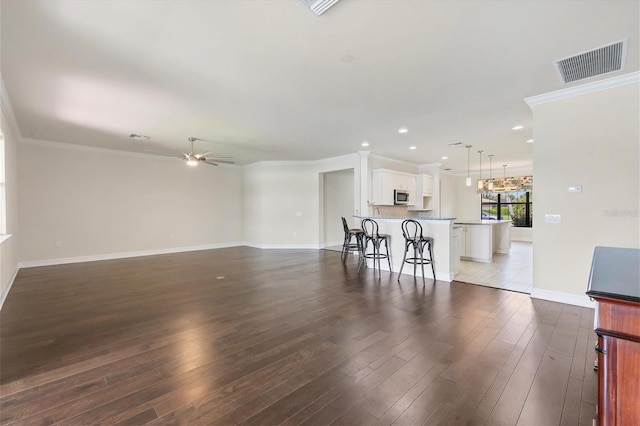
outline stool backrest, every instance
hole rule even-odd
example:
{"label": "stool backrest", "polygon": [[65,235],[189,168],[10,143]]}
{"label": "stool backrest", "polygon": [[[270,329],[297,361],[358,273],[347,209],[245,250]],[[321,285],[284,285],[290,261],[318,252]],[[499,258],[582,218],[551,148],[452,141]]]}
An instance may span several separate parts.
{"label": "stool backrest", "polygon": [[401,226],[402,228],[403,235],[406,240],[421,239],[423,238],[422,227],[420,223],[412,219],[408,219],[403,221]]}
{"label": "stool backrest", "polygon": [[343,216],[342,219],[341,217],[342,221],[344,232],[347,233],[349,232],[349,228],[346,220]]}
{"label": "stool backrest", "polygon": [[371,219],[363,219],[362,222],[362,228],[364,232],[367,237],[375,237],[375,238],[379,237],[379,228],[377,222]]}

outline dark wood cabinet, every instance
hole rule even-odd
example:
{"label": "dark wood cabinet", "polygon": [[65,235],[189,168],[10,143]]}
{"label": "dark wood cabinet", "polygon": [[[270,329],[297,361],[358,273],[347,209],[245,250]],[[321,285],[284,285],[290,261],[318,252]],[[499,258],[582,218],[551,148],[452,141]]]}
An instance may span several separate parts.
{"label": "dark wood cabinet", "polygon": [[596,348],[598,355],[598,421],[600,426],[619,425],[640,425],[640,250],[603,247],[596,247],[587,294],[596,301],[595,330],[598,336],[598,344]]}

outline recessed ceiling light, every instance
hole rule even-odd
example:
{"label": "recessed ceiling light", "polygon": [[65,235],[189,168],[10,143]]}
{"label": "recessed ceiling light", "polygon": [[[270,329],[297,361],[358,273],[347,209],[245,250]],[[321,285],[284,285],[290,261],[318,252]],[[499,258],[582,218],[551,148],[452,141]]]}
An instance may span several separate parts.
{"label": "recessed ceiling light", "polygon": [[517,125],[513,127],[512,126],[512,130],[519,130],[523,129],[524,126],[520,125]]}
{"label": "recessed ceiling light", "polygon": [[131,133],[133,134],[129,134],[129,137],[138,140],[143,140],[145,141],[150,139],[150,136],[135,134]]}
{"label": "recessed ceiling light", "polygon": [[365,141],[361,143],[361,146],[365,147],[369,146],[369,143],[366,141]]}
{"label": "recessed ceiling light", "polygon": [[409,149],[411,150],[415,150],[418,148],[415,146],[410,146]]}
{"label": "recessed ceiling light", "polygon": [[448,159],[448,156],[442,156],[441,159],[444,160]]}
{"label": "recessed ceiling light", "polygon": [[534,141],[534,139],[529,139],[525,142],[529,143],[533,143]]}
{"label": "recessed ceiling light", "polygon": [[403,134],[408,132],[408,129],[404,127],[403,127],[399,129],[398,132],[399,133]]}

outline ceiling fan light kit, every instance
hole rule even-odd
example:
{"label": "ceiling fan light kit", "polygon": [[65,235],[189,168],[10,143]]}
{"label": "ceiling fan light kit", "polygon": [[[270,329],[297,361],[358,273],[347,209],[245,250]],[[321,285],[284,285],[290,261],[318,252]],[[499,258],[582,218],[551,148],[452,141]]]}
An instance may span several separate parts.
{"label": "ceiling fan light kit", "polygon": [[180,158],[187,161],[187,165],[192,167],[196,166],[201,162],[211,165],[216,166],[220,163],[234,164],[234,161],[223,160],[223,158],[232,158],[230,157],[205,157],[211,152],[209,151],[197,154],[194,153],[194,142],[197,140],[203,140],[193,137],[189,137],[188,140],[191,145],[191,151],[183,154]]}

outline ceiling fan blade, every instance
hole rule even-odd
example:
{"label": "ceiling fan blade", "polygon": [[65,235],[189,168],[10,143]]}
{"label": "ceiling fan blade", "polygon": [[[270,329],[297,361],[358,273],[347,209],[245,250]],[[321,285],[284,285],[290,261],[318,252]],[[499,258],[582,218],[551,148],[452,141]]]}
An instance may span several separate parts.
{"label": "ceiling fan blade", "polygon": [[207,159],[203,159],[207,162],[212,161],[218,163],[235,164],[233,161],[221,160],[217,158],[205,158]]}
{"label": "ceiling fan blade", "polygon": [[210,165],[217,166],[218,166],[218,164],[213,162],[208,161],[204,161],[205,163]]}
{"label": "ceiling fan blade", "polygon": [[211,153],[211,151],[207,151],[207,152],[196,154],[193,156],[197,158],[205,157],[206,155]]}
{"label": "ceiling fan blade", "polygon": [[234,157],[230,156],[216,156],[214,157],[208,157],[208,158],[212,159],[216,158],[214,159],[230,159]]}

